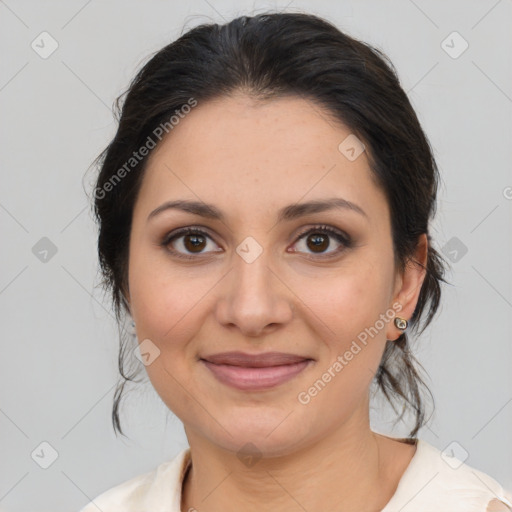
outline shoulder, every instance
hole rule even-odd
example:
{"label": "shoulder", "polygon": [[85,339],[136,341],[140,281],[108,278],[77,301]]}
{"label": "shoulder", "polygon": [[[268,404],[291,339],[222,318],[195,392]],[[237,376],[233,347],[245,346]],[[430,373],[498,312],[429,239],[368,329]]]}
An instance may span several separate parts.
{"label": "shoulder", "polygon": [[154,512],[169,512],[180,511],[181,489],[182,478],[190,460],[190,448],[181,451],[174,459],[164,462],[152,471],[136,476],[118,485],[107,490],[89,502],[80,512],[120,512],[132,512],[144,510],[150,510]]}
{"label": "shoulder", "polygon": [[459,511],[470,512],[505,511],[512,510],[511,498],[497,481],[487,474],[474,468],[447,451],[442,452],[438,449],[425,441],[418,439],[416,452],[400,481],[394,496],[382,512],[416,512],[447,511],[454,512]]}

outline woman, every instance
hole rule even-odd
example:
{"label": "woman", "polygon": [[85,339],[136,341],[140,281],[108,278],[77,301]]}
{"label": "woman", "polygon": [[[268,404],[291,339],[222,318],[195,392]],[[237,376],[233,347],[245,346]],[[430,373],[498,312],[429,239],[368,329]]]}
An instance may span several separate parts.
{"label": "woman", "polygon": [[[425,423],[424,385],[409,349],[408,330],[420,333],[430,322],[439,304],[445,264],[432,245],[428,226],[435,210],[438,173],[431,149],[391,64],[377,50],[340,32],[327,21],[305,14],[269,14],[238,18],[222,26],[202,24],[155,54],[136,76],[121,107],[118,132],[98,161],[101,167],[94,195],[99,228],[98,257],[120,323],[127,313],[133,320],[139,345],[137,354],[159,396],[183,422],[190,447],[154,470],[107,491],[82,510],[89,511],[292,511],[459,511],[510,510],[512,506],[499,482],[414,436]],[[391,403],[413,410],[415,422],[407,439],[393,438],[373,431],[369,424],[369,399],[374,384]],[[141,367],[126,369],[133,360],[125,338],[119,355],[123,381],[116,393],[113,414],[114,428],[122,433],[117,409],[125,385]]]}

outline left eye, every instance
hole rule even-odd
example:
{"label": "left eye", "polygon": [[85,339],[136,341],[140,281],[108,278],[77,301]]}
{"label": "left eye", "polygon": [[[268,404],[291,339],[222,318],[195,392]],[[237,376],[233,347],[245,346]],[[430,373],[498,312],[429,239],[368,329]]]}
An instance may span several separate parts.
{"label": "left eye", "polygon": [[331,239],[334,238],[336,242],[341,246],[341,248],[335,249],[327,253],[328,255],[340,252],[344,247],[346,248],[350,246],[350,239],[342,233],[326,226],[322,226],[308,230],[300,236],[298,242],[294,245],[302,245],[311,250],[313,254],[318,254],[323,255],[328,248],[331,247]]}

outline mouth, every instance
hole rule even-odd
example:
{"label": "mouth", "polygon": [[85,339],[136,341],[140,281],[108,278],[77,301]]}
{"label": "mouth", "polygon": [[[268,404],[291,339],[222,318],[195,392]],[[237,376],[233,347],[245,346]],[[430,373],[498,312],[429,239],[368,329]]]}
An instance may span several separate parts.
{"label": "mouth", "polygon": [[273,388],[290,380],[303,371],[313,363],[313,359],[293,354],[271,352],[253,355],[240,352],[228,352],[204,357],[199,360],[205,365],[217,380],[224,384],[240,390],[261,390]]}

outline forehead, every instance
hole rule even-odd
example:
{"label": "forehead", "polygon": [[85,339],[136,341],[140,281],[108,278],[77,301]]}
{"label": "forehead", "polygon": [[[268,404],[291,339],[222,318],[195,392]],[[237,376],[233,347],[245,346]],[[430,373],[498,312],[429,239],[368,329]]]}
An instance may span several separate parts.
{"label": "forehead", "polygon": [[262,102],[243,95],[230,96],[199,104],[180,120],[150,155],[140,195],[143,202],[150,202],[153,207],[165,201],[184,197],[219,204],[242,213],[245,207],[260,211],[306,200],[337,196],[358,204],[364,209],[382,216],[382,208],[387,208],[383,194],[373,181],[365,152],[355,159],[349,159],[340,149],[347,137],[354,137],[349,128],[336,121],[316,104],[298,97],[276,98]]}

